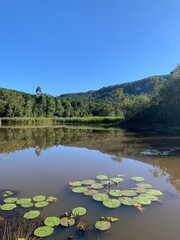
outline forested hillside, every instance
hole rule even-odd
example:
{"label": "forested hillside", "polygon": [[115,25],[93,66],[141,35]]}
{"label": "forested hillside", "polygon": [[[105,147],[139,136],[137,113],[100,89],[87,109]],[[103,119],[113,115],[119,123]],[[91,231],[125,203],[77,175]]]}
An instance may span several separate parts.
{"label": "forested hillside", "polygon": [[168,75],[151,77],[138,81],[103,88],[98,91],[75,94],[67,94],[57,98],[42,92],[41,87],[37,87],[35,95],[22,92],[0,88],[0,117],[77,117],[100,116],[116,116],[120,117],[126,121],[137,122],[162,123],[164,124],[179,125],[180,121],[180,64]]}

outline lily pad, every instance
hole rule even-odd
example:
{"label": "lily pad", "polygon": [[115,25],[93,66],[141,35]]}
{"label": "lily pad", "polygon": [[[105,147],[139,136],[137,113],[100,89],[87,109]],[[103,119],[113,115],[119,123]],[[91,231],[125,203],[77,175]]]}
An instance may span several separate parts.
{"label": "lily pad", "polygon": [[58,200],[59,199],[53,196],[48,196],[50,197],[47,197],[46,201],[51,202],[57,202]]}
{"label": "lily pad", "polygon": [[72,218],[64,217],[60,219],[60,224],[65,227],[67,227],[71,226],[75,224],[75,220]]}
{"label": "lily pad", "polygon": [[38,195],[33,197],[33,201],[37,202],[41,202],[45,200],[46,198],[46,197],[42,195]]}
{"label": "lily pad", "polygon": [[152,189],[148,189],[148,191],[146,193],[159,196],[159,195],[163,195],[163,194],[160,190]]}
{"label": "lily pad", "polygon": [[95,180],[87,179],[85,180],[84,181],[83,179],[82,184],[86,185],[90,185],[95,183]]}
{"label": "lily pad", "polygon": [[153,201],[158,201],[158,197],[156,195],[148,194],[142,194],[139,196],[144,196],[150,200]]}
{"label": "lily pad", "polygon": [[40,211],[36,210],[32,210],[28,212],[23,215],[24,218],[27,219],[33,219],[39,216],[40,215]]}
{"label": "lily pad", "polygon": [[104,231],[110,228],[111,227],[111,223],[108,221],[97,221],[95,224],[95,228],[101,230],[99,231]]}
{"label": "lily pad", "polygon": [[40,237],[46,237],[52,235],[54,231],[54,228],[47,226],[43,226],[41,227],[37,227],[39,228],[35,229],[34,234],[35,236]]}
{"label": "lily pad", "polygon": [[49,202],[45,201],[41,201],[43,202],[37,202],[33,205],[38,208],[42,208],[48,206],[49,204]]}
{"label": "lily pad", "polygon": [[31,202],[27,203],[21,204],[21,207],[25,208],[29,208],[33,206],[33,204],[34,203]]}
{"label": "lily pad", "polygon": [[99,183],[95,183],[90,186],[95,189],[101,189],[105,187],[101,184]]}
{"label": "lily pad", "polygon": [[92,198],[97,201],[104,201],[104,200],[108,199],[108,195],[104,193],[97,193],[93,195]]}
{"label": "lily pad", "polygon": [[20,205],[24,204],[31,203],[32,200],[29,198],[21,198],[16,201],[17,204],[22,204]]}
{"label": "lily pad", "polygon": [[13,203],[17,201],[18,199],[19,198],[10,197],[3,200],[5,201],[3,202],[8,203]]}
{"label": "lily pad", "polygon": [[153,186],[151,184],[143,183],[138,183],[135,185],[139,188],[151,188]]}
{"label": "lily pad", "polygon": [[135,191],[131,190],[122,190],[122,195],[125,196],[136,196],[137,194]]}
{"label": "lily pad", "polygon": [[138,196],[133,198],[133,200],[137,203],[139,203],[143,205],[147,205],[151,204],[151,201],[148,197],[140,195]]}
{"label": "lily pad", "polygon": [[98,193],[98,191],[93,189],[88,189],[90,190],[86,190],[84,193],[84,195],[88,196],[92,196],[97,193]]}
{"label": "lily pad", "polygon": [[135,201],[131,198],[127,197],[121,197],[120,199],[119,197],[120,202],[125,205],[131,206],[134,205]]}
{"label": "lily pad", "polygon": [[73,190],[72,191],[76,193],[82,193],[86,191],[87,190],[89,190],[85,187],[75,187],[71,189]]}
{"label": "lily pad", "polygon": [[103,200],[103,205],[109,208],[116,208],[120,206],[121,204],[119,200],[115,199],[109,199],[111,198],[108,199],[104,201]]}
{"label": "lily pad", "polygon": [[116,175],[119,177],[125,177],[125,175],[121,174]]}
{"label": "lily pad", "polygon": [[108,176],[104,175],[97,175],[96,178],[100,180],[107,180],[108,178]]}
{"label": "lily pad", "polygon": [[16,204],[12,203],[5,203],[7,204],[2,204],[0,208],[2,209],[0,210],[7,210],[7,211],[15,209],[17,206]]}
{"label": "lily pad", "polygon": [[143,177],[135,176],[131,178],[132,180],[140,182],[138,181],[144,181],[144,178]]}
{"label": "lily pad", "polygon": [[118,196],[122,196],[122,191],[118,189],[111,189],[109,192],[110,195],[118,197]]}
{"label": "lily pad", "polygon": [[82,185],[83,184],[79,181],[70,181],[69,184],[70,186],[77,187]]}
{"label": "lily pad", "polygon": [[114,177],[109,179],[112,181],[118,183],[124,181],[124,179],[119,177]]}
{"label": "lily pad", "polygon": [[86,209],[83,207],[77,207],[72,210],[73,215],[78,216],[82,216],[86,214]]}
{"label": "lily pad", "polygon": [[53,216],[51,217],[47,217],[44,222],[45,225],[48,226],[52,227],[57,226],[60,224],[60,218]]}

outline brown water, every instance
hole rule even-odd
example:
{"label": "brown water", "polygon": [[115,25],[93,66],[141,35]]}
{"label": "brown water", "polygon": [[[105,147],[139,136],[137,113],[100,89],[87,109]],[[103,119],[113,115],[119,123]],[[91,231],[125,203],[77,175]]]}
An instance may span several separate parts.
{"label": "brown water", "polygon": [[[74,207],[83,206],[87,208],[87,213],[82,219],[89,221],[92,225],[102,216],[112,216],[120,218],[120,221],[113,223],[111,228],[108,232],[104,233],[94,230],[87,234],[76,234],[75,227],[67,228],[56,227],[54,235],[45,239],[52,240],[67,239],[68,235],[72,234],[76,235],[76,239],[111,240],[176,240],[180,240],[180,137],[176,136],[167,136],[127,133],[121,130],[106,130],[58,127],[54,128],[0,128],[0,189],[18,190],[20,197],[30,197],[41,194],[49,196],[53,195],[59,198],[58,202],[50,205],[44,209],[41,215],[43,218],[54,215],[58,216],[66,212],[70,212]],[[154,202],[150,205],[145,207],[143,214],[134,207],[124,206],[114,209],[109,209],[105,207],[100,203],[82,194],[73,193],[68,186],[69,181],[89,179],[95,179],[96,175],[103,174],[113,177],[120,173],[125,175],[125,181],[119,187],[124,189],[131,188],[134,183],[129,179],[133,176],[141,176],[145,178],[145,182],[152,184],[154,188],[161,190],[165,194],[161,197],[162,203]],[[154,149],[158,150],[161,152],[171,150],[168,156],[143,156],[141,152]]]}

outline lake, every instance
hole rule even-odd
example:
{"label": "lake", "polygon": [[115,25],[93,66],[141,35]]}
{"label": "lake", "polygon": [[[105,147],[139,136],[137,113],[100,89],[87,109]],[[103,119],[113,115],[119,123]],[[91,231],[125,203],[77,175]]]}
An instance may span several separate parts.
{"label": "lake", "polygon": [[[129,132],[119,129],[105,129],[97,128],[56,126],[40,128],[36,127],[12,128],[5,127],[0,129],[0,191],[9,190],[16,192],[18,198],[31,197],[38,195],[53,196],[58,197],[58,201],[50,204],[41,211],[40,217],[44,219],[48,216],[59,216],[71,212],[73,208],[81,206],[87,209],[87,213],[80,218],[85,220],[93,227],[96,221],[103,216],[112,216],[120,219],[112,223],[110,229],[102,232],[93,228],[87,233],[77,233],[75,225],[71,227],[67,228],[59,226],[55,228],[54,234],[44,239],[51,240],[67,239],[72,234],[76,239],[111,240],[115,240],[119,239],[124,240],[180,240],[180,136],[172,136],[164,134],[137,132]],[[82,181],[88,179],[92,179],[101,182],[95,177],[98,175],[106,175],[110,178],[119,176],[117,174],[124,174],[124,181],[117,184],[113,184],[112,188],[123,190],[133,188],[138,183],[130,178],[136,176],[140,176],[146,179],[142,182],[151,184],[153,189],[157,189],[163,192],[163,196],[159,196],[159,201],[154,201],[149,205],[143,205],[145,211],[141,212],[136,206],[127,206],[122,204],[117,208],[107,208],[100,202],[93,200],[91,196],[86,196],[82,193],[74,193],[69,185],[70,181]],[[0,210],[0,214],[4,216],[6,211]],[[105,191],[109,191],[109,187],[105,187]],[[23,211],[28,211],[31,209],[27,209]]]}

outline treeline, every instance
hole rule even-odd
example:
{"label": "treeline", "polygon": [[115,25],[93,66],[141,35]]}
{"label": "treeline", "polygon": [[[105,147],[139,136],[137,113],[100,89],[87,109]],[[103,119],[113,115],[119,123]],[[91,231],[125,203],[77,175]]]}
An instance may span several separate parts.
{"label": "treeline", "polygon": [[61,99],[58,97],[54,97],[50,95],[43,93],[39,90],[37,91],[41,87],[38,87],[34,95],[24,93],[0,88],[0,117],[79,117],[102,116],[117,116],[123,118],[121,119],[128,118],[140,111],[149,104],[149,97],[146,95],[131,95],[123,94],[122,89],[119,89],[111,93],[115,96],[115,100],[111,102],[85,102],[77,100],[73,100],[66,98]]}

